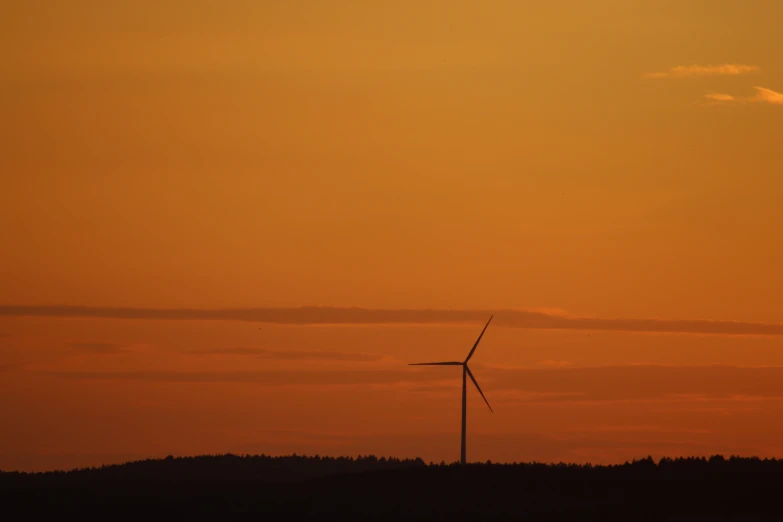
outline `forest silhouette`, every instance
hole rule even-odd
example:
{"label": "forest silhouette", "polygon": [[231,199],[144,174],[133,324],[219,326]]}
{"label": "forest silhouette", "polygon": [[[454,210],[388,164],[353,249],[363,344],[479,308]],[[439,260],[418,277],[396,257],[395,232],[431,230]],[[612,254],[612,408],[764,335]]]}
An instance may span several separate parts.
{"label": "forest silhouette", "polygon": [[6,510],[18,509],[27,514],[67,514],[106,516],[153,513],[168,516],[225,516],[250,514],[322,520],[612,520],[720,521],[780,520],[778,496],[783,484],[783,460],[716,456],[633,460],[619,465],[519,463],[427,463],[421,459],[401,459],[371,456],[352,457],[239,455],[226,454],[144,460],[115,465],[38,473],[0,472],[0,490]]}

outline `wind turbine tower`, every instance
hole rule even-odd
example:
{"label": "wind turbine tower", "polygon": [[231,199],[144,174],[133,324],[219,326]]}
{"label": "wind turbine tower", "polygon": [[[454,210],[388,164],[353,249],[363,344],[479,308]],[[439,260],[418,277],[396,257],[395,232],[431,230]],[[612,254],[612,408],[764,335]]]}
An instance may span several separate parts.
{"label": "wind turbine tower", "polygon": [[492,413],[493,411],[476,380],[469,368],[468,363],[475,351],[488,326],[492,319],[491,316],[469,353],[466,359],[462,362],[456,362],[454,361],[448,362],[415,363],[409,364],[414,366],[421,365],[449,366],[462,366],[463,370],[462,375],[462,416],[461,439],[461,457],[460,461],[462,465],[466,464],[466,422],[467,402],[466,387],[467,378],[469,376]]}

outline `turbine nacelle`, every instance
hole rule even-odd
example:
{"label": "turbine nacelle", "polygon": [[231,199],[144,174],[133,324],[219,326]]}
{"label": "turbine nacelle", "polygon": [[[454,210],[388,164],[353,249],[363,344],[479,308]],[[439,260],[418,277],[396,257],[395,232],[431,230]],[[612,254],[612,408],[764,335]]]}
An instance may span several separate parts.
{"label": "turbine nacelle", "polygon": [[441,362],[411,363],[408,365],[415,366],[462,366],[464,372],[466,372],[486,403],[490,411],[494,413],[475,378],[469,368],[468,362],[474,354],[480,341],[493,317],[491,316],[474,344],[465,360],[462,362],[455,361]]}

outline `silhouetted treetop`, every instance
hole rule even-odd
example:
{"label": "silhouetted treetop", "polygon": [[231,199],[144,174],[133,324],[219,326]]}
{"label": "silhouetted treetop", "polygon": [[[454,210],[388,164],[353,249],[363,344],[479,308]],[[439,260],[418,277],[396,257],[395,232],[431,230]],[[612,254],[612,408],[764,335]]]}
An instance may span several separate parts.
{"label": "silhouetted treetop", "polygon": [[411,469],[425,469],[434,472],[440,469],[453,469],[490,470],[527,477],[544,478],[637,479],[690,479],[729,474],[783,474],[783,460],[715,455],[708,458],[698,457],[662,458],[656,463],[651,456],[617,465],[602,465],[561,463],[494,463],[489,461],[461,466],[456,462],[425,463],[422,459],[402,459],[369,455],[334,457],[317,455],[309,456],[293,454],[285,456],[221,454],[184,457],[174,457],[170,455],[163,459],[154,459],[70,470],[33,473],[0,472],[1,479],[80,480],[169,480],[182,481],[205,480],[255,480],[269,482],[285,482],[306,480],[335,475]]}

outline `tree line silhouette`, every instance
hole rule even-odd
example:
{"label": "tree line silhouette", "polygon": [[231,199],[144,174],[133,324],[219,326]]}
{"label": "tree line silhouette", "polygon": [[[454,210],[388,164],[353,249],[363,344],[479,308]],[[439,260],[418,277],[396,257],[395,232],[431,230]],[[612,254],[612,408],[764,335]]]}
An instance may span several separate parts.
{"label": "tree line silhouette", "polygon": [[420,459],[399,459],[369,455],[354,457],[239,455],[226,454],[144,460],[122,464],[43,473],[0,472],[0,510],[18,510],[29,515],[71,514],[109,517],[152,514],[178,518],[208,514],[215,517],[258,515],[282,519],[331,520],[459,520],[700,521],[762,521],[783,519],[778,498],[783,488],[783,460],[730,456],[663,458],[657,461],[650,457],[615,465],[523,463],[427,463]]}
{"label": "tree line silhouette", "polygon": [[626,479],[638,478],[649,479],[687,479],[706,478],[719,474],[783,474],[783,459],[731,456],[662,458],[657,462],[650,456],[621,464],[600,465],[565,463],[494,463],[490,461],[461,465],[457,462],[426,462],[420,458],[407,459],[370,455],[349,456],[291,455],[280,456],[224,454],[177,457],[169,456],[162,459],[149,459],[101,466],[42,472],[0,472],[1,479],[106,480],[255,480],[275,482],[299,481],[332,475],[410,469],[464,468],[473,470],[488,469],[542,477]]}
{"label": "tree line silhouette", "polygon": [[93,479],[109,480],[113,479],[138,480],[257,480],[275,482],[305,480],[328,475],[420,467],[427,466],[421,458],[405,459],[378,457],[371,455],[353,457],[309,456],[292,454],[284,456],[254,455],[236,455],[230,454],[177,457],[169,456],[163,459],[152,459],[95,467],[80,468],[71,470],[28,473],[21,472],[1,473],[4,478],[26,478],[60,480],[66,479],[87,480]]}

